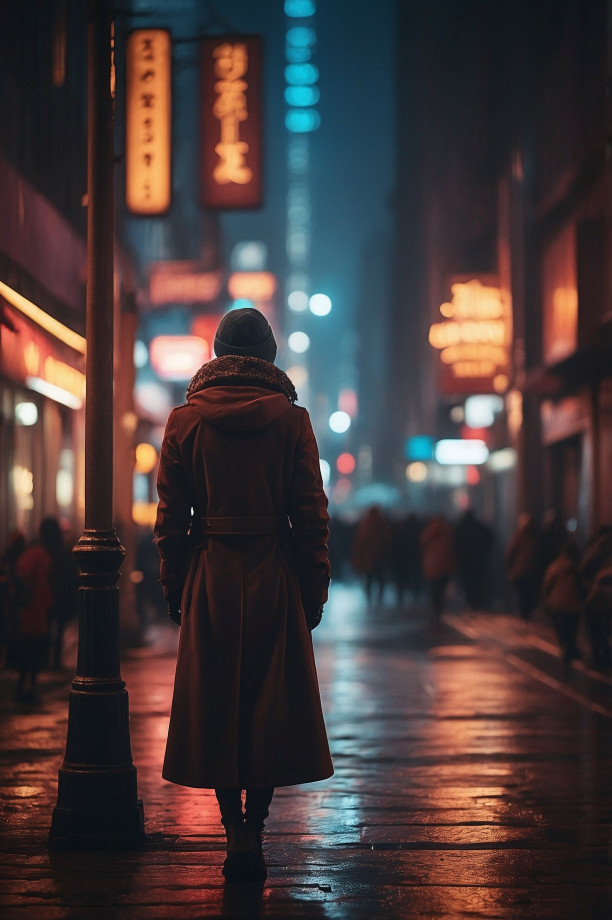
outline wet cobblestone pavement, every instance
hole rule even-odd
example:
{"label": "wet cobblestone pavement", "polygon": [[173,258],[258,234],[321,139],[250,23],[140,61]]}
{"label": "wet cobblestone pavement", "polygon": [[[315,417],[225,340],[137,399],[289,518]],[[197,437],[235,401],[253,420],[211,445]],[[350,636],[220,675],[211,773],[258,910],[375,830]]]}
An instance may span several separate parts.
{"label": "wet cobblestone pavement", "polygon": [[168,718],[177,634],[164,625],[150,632],[154,643],[126,654],[121,670],[130,695],[132,751],[145,813],[146,844],[140,851],[48,853],[46,842],[65,742],[70,671],[63,676],[45,675],[40,706],[13,703],[11,674],[0,677],[0,747],[2,840],[0,846],[0,903],[3,918],[95,920],[216,917],[375,920],[382,918],[498,918],[502,920],[609,920],[612,916],[612,694],[610,679],[581,663],[566,676],[550,632],[543,624],[527,625],[510,616],[452,612],[434,629],[420,608],[395,609],[390,602],[368,610],[357,587],[336,585],[315,639],[319,675],[336,774],[329,781],[276,792],[264,842],[270,874],[266,886],[226,885],[220,871],[225,842],[213,794],[165,784],[160,775]]}

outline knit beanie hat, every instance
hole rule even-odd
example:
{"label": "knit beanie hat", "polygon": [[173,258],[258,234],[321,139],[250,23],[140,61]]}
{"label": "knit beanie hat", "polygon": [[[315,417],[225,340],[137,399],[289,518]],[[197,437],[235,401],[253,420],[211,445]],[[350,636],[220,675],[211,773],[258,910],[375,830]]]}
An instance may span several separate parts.
{"label": "knit beanie hat", "polygon": [[273,363],[276,356],[277,346],[271,327],[263,314],[255,308],[241,308],[232,310],[223,317],[216,331],[214,342],[214,351],[217,357],[229,355],[252,356]]}

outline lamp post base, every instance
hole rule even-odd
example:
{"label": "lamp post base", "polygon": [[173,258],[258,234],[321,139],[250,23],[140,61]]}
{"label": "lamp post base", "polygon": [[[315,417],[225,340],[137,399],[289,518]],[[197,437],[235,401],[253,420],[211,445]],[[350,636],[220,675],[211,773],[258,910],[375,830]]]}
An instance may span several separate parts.
{"label": "lamp post base", "polygon": [[142,845],[144,838],[144,824],[143,805],[141,800],[137,800],[135,805],[115,809],[93,810],[81,810],[58,807],[54,809],[49,838],[49,847],[54,850],[102,850],[135,849]]}
{"label": "lamp post base", "polygon": [[137,771],[132,762],[129,732],[129,710],[128,695],[119,670],[119,619],[117,582],[120,564],[125,553],[114,531],[86,530],[73,551],[81,572],[82,585],[79,591],[79,644],[77,670],[69,697],[68,729],[65,758],[59,771],[57,806],[54,811],[49,837],[50,848],[77,849],[118,849],[138,846],[144,839],[143,806],[137,795]]}

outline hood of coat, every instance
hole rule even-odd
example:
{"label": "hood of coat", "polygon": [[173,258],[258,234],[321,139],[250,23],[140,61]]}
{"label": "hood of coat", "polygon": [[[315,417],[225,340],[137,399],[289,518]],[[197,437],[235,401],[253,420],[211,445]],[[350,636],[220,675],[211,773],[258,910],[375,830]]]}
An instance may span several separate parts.
{"label": "hood of coat", "polygon": [[205,419],[218,427],[236,430],[253,430],[267,426],[285,413],[297,398],[294,386],[286,374],[269,362],[251,357],[228,355],[213,360],[202,366],[191,381],[187,390],[187,402]]}

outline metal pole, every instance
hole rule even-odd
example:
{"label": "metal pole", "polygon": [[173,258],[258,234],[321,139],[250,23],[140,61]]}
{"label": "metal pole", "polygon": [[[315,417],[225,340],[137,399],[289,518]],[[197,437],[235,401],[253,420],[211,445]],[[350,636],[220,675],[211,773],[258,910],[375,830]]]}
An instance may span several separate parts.
{"label": "metal pole", "polygon": [[79,595],[79,641],[77,671],[70,694],[66,754],[59,772],[58,797],[49,836],[50,846],[58,848],[117,848],[137,845],[143,839],[143,806],[137,795],[136,772],[131,755],[128,718],[128,695],[120,675],[118,577],[125,552],[114,529],[112,515],[113,465],[113,251],[114,233],[113,182],[113,111],[110,85],[112,0],[91,0],[88,30],[88,238],[85,484],[85,530],[72,551],[82,574]]}

